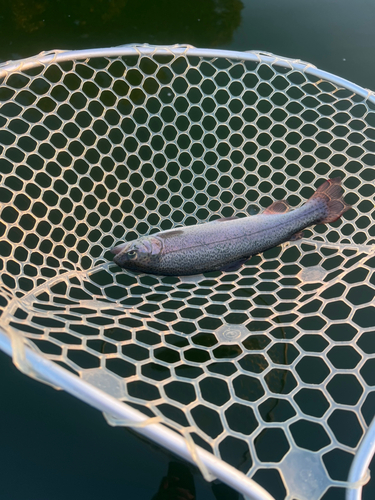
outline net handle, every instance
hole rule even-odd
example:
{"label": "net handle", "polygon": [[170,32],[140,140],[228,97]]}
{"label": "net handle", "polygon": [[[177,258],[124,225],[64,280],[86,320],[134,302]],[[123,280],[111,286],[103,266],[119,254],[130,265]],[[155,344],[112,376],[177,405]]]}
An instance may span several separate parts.
{"label": "net handle", "polygon": [[375,417],[374,417],[367,431],[363,437],[354,458],[349,472],[348,483],[351,484],[346,491],[346,500],[361,500],[362,496],[362,488],[369,481],[370,477],[368,468],[375,453]]}

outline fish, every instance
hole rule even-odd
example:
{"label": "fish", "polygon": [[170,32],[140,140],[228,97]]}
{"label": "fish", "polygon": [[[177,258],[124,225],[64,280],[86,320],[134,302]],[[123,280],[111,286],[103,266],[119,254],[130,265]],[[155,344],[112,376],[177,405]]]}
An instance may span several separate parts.
{"label": "fish", "polygon": [[330,223],[335,221],[351,208],[344,200],[340,177],[336,177],[324,181],[310,198],[301,207],[291,210],[286,200],[275,201],[263,212],[253,216],[221,218],[211,221],[158,232],[116,246],[110,250],[114,255],[113,261],[122,268],[143,273],[168,276],[185,276],[217,271],[231,272],[240,269],[243,264],[253,256],[287,241],[295,241],[303,237],[303,229],[313,225]]}

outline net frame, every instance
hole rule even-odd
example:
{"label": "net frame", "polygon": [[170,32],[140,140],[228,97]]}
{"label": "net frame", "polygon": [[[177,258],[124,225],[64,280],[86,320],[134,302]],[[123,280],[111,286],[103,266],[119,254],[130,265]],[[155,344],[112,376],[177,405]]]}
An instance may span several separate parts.
{"label": "net frame", "polygon": [[[306,63],[279,57],[268,53],[254,52],[244,53],[198,49],[188,46],[163,47],[141,46],[123,46],[111,49],[99,49],[84,51],[54,51],[50,53],[43,53],[35,58],[30,58],[26,60],[6,63],[2,67],[1,76],[8,75],[13,72],[24,71],[41,64],[46,66],[58,62],[86,59],[97,57],[111,57],[129,55],[149,55],[157,52],[196,57],[217,57],[261,62],[271,66],[277,66],[299,70],[318,79],[333,83],[339,87],[346,89],[363,98],[369,103],[375,103],[374,94],[348,81],[319,70]],[[7,324],[6,330],[13,343],[13,351],[7,335],[2,336],[2,349],[9,354],[13,353],[15,361],[22,370],[31,375],[65,389],[101,410],[114,416],[122,422],[145,420],[145,418],[129,407],[126,414],[114,409],[118,402],[114,400],[102,406],[103,399],[107,400],[109,396],[80,380],[80,389],[73,388],[73,379],[71,375],[62,371],[55,364],[44,359],[26,347],[25,354],[18,335]],[[263,491],[253,482],[220,460],[219,466],[212,456],[199,449],[198,456],[203,464],[215,475],[251,498],[268,498],[267,493]],[[348,498],[360,498],[361,486],[359,482],[374,452],[371,436],[374,432],[372,424],[357,453],[349,479],[357,487],[348,491]],[[173,432],[160,425],[151,424],[139,431],[149,438],[161,442],[158,436],[163,435],[168,444],[169,449],[175,448],[177,453],[191,460],[191,455],[184,440],[180,438]],[[365,250],[368,254],[372,251],[366,245],[356,244],[357,250]],[[29,367],[26,359],[30,359],[33,368]],[[152,428],[157,428],[157,433],[150,433]],[[14,307],[18,305],[15,298]],[[121,404],[122,410],[127,406]],[[341,483],[336,481],[337,485]]]}

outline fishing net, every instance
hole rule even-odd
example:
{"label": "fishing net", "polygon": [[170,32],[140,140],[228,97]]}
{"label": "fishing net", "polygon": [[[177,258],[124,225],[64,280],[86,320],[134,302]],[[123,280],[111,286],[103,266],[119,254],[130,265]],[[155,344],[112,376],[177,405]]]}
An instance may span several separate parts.
{"label": "fishing net", "polygon": [[[372,449],[361,454],[358,469],[347,483],[350,466],[375,412],[375,307],[374,211],[375,117],[373,94],[302,62],[256,52],[243,53],[176,47],[125,46],[113,49],[46,53],[30,59],[3,64],[0,69],[1,275],[0,291],[2,346],[26,373],[66,389],[103,410],[103,401],[108,401],[107,419],[113,424],[151,424],[141,432],[164,445],[181,435],[182,444],[207,476],[214,474],[252,498],[271,498],[246,477],[251,478],[280,498],[307,500],[329,499],[336,488],[352,487],[348,495],[359,495]],[[241,217],[256,213],[276,200],[286,198],[293,207],[306,201],[324,178],[342,176],[347,201],[354,207],[336,222],[307,229],[303,240],[280,246],[254,257],[236,273],[213,273],[185,278],[130,274],[113,264],[109,248],[147,233],[234,215]],[[122,412],[134,417],[129,423]],[[73,385],[64,387],[63,377]]]}

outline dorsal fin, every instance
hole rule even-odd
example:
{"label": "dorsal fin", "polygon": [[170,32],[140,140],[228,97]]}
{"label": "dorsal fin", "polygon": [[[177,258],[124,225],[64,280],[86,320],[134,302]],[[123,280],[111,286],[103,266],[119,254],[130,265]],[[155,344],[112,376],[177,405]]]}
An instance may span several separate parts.
{"label": "dorsal fin", "polygon": [[215,222],[222,222],[236,219],[239,217],[233,216],[229,217],[223,217],[215,220]]}
{"label": "dorsal fin", "polygon": [[276,201],[269,206],[263,213],[265,215],[277,214],[284,213],[289,211],[289,204],[284,200],[278,200],[280,201]]}
{"label": "dorsal fin", "polygon": [[177,228],[177,229],[168,230],[164,232],[154,233],[153,235],[163,239],[167,239],[167,238],[184,234],[184,233],[183,229],[181,229]]}

